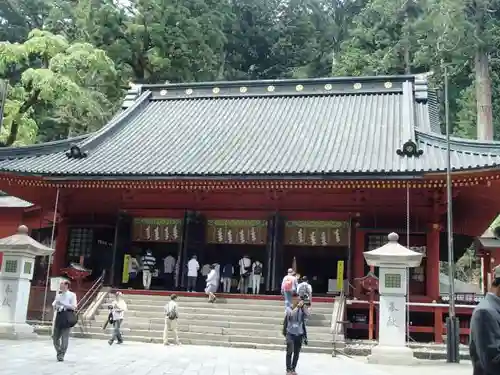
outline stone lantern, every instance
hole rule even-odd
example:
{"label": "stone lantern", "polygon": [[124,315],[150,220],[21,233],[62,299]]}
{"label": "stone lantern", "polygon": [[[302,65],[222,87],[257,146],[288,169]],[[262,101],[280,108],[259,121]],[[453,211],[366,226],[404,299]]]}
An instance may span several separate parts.
{"label": "stone lantern", "polygon": [[414,362],[413,351],[406,344],[406,329],[407,325],[406,302],[407,287],[409,282],[407,275],[408,268],[419,266],[423,255],[407,248],[398,243],[399,236],[395,233],[390,233],[388,237],[388,243],[381,247],[371,251],[363,252],[367,265],[379,267],[379,290],[380,296],[378,320],[379,334],[378,345],[374,347],[368,359],[369,363],[392,364],[410,364]]}
{"label": "stone lantern", "polygon": [[53,254],[53,249],[42,244],[36,241],[28,235],[28,228],[22,224],[18,229],[17,234],[1,239],[0,240],[0,250],[3,254],[3,259],[0,270],[0,338],[9,338],[13,339],[24,338],[32,338],[35,334],[33,328],[26,323],[28,305],[30,294],[30,282],[33,276],[35,261],[35,256],[47,256]]}

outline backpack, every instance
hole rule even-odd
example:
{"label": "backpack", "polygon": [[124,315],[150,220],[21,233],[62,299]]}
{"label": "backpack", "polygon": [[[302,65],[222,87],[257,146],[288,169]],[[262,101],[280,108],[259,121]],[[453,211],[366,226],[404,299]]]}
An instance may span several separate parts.
{"label": "backpack", "polygon": [[289,292],[293,290],[294,282],[292,277],[291,276],[287,276],[284,281],[283,285],[283,289],[285,292]]}
{"label": "backpack", "polygon": [[254,268],[254,274],[257,275],[261,275],[262,273],[262,265],[260,264],[256,264]]}

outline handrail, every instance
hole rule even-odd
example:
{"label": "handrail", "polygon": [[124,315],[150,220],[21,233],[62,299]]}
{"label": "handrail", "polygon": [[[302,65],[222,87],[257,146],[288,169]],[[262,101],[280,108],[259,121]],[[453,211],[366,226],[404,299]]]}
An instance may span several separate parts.
{"label": "handrail", "polygon": [[101,275],[94,283],[90,288],[85,294],[79,302],[76,311],[77,314],[79,314],[87,309],[95,297],[95,296],[102,286],[104,281],[105,274],[106,274],[105,270],[104,270]]}

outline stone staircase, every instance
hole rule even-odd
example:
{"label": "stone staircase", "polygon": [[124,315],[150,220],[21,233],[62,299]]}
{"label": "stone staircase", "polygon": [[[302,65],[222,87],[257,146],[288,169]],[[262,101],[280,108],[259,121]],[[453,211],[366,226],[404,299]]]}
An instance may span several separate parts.
{"label": "stone staircase", "polygon": [[[264,349],[284,349],[284,340],[282,333],[284,306],[282,301],[232,298],[219,298],[215,304],[208,303],[206,298],[191,296],[179,296],[179,337],[182,344],[221,346]],[[124,320],[122,332],[125,340],[132,341],[162,343],[162,337],[164,324],[163,309],[168,297],[152,295],[142,295],[124,294],[129,309]],[[304,347],[304,351],[331,354],[333,349],[333,335],[331,331],[331,323],[333,303],[313,303],[312,313],[308,325],[309,345]],[[84,327],[75,327],[73,331],[75,336],[108,339],[111,333],[110,327],[104,332],[102,327],[108,315],[107,307],[113,298],[107,297],[101,305],[94,319],[86,323]],[[171,333],[168,338],[173,339]]]}

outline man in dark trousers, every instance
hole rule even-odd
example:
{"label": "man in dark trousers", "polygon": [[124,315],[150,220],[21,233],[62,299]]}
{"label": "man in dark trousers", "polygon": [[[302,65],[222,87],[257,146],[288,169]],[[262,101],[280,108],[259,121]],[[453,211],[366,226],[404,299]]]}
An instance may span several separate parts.
{"label": "man in dark trousers", "polygon": [[470,327],[470,343],[469,348],[473,366],[473,375],[496,375],[500,374],[500,265],[494,269],[494,278],[490,292],[486,294],[485,298],[477,305],[472,315]]}

